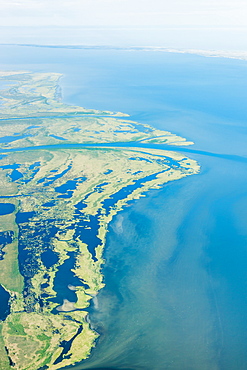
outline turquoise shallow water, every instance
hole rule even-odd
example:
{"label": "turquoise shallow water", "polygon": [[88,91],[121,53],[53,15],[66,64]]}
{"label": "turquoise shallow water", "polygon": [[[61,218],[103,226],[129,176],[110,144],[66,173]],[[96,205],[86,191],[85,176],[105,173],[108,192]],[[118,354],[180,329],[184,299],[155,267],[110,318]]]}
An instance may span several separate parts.
{"label": "turquoise shallow water", "polygon": [[184,153],[201,163],[201,173],[166,185],[163,189],[150,192],[147,197],[134,202],[117,215],[110,226],[105,254],[106,263],[103,270],[106,286],[92,304],[90,317],[92,325],[102,334],[90,359],[74,368],[82,369],[209,370],[243,370],[247,368],[247,211],[246,181],[247,177],[246,122],[247,108],[246,104],[247,92],[246,62],[167,53],[106,51],[17,47],[1,47],[1,68],[59,72],[66,74],[62,81],[64,101],[91,108],[121,111],[130,114],[133,119],[175,132],[195,142],[195,146],[185,149]]}

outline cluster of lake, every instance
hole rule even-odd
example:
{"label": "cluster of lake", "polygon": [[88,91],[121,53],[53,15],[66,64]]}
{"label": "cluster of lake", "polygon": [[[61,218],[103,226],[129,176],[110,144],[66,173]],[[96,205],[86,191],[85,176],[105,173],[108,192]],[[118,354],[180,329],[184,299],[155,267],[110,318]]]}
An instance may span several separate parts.
{"label": "cluster of lake", "polygon": [[66,103],[79,105],[84,107],[128,113],[132,120],[170,131],[193,141],[195,145],[185,148],[180,147],[179,151],[198,161],[201,167],[201,173],[166,184],[162,189],[150,191],[145,197],[131,203],[113,219],[110,225],[104,256],[105,262],[103,269],[105,287],[92,302],[90,309],[90,324],[101,334],[89,359],[75,366],[74,369],[177,370],[243,370],[247,368],[247,194],[246,186],[247,180],[247,88],[247,62],[233,59],[209,58],[193,55],[146,51],[102,50],[59,47],[1,46],[1,70],[27,70],[37,72],[58,72],[64,75],[61,81],[63,99]]}

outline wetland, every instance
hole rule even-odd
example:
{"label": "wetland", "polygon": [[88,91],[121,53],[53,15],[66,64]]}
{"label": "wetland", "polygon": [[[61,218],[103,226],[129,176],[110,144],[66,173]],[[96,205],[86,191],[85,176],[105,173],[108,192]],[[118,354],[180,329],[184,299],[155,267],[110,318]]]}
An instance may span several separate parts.
{"label": "wetland", "polygon": [[[58,368],[70,362],[69,369],[104,369],[158,370],[169,369],[246,370],[247,310],[246,197],[246,114],[246,62],[224,58],[210,58],[194,55],[138,50],[133,51],[80,48],[1,45],[1,71],[25,72],[25,95],[33,74],[42,81],[41,74],[46,73],[48,85],[60,85],[63,90],[56,89],[56,112],[52,112],[51,93],[48,106],[41,97],[43,87],[37,85],[36,104],[41,104],[37,112],[31,104],[10,113],[10,106],[1,121],[2,132],[1,153],[1,203],[14,205],[13,212],[1,216],[1,283],[11,307],[6,305],[1,327],[5,334],[1,336],[1,366],[5,370],[23,355],[20,344],[16,353],[13,344],[24,339],[29,342],[31,352],[41,351],[35,355],[35,361],[51,363]],[[200,165],[200,172],[189,177],[183,157]],[[18,75],[9,82],[5,77],[1,85],[5,91],[19,84]],[[30,272],[25,271],[19,248],[33,264]],[[83,344],[79,351],[89,357],[83,360],[71,356]],[[170,179],[183,174],[183,178],[165,182],[171,172]],[[185,138],[194,145],[185,145],[178,137]],[[10,341],[13,346],[7,354],[5,348]],[[49,358],[48,344],[53,351],[54,358]],[[25,241],[33,238],[33,244],[29,242],[25,251]],[[32,244],[37,258],[32,258]],[[93,245],[87,244],[92,236]],[[104,247],[98,243],[104,239]],[[24,110],[30,106],[30,113]],[[78,266],[85,266],[82,272]]]}
{"label": "wetland", "polygon": [[[0,142],[0,149],[4,155],[1,161],[1,233],[7,237],[3,240],[1,265],[7,268],[1,275],[1,295],[8,305],[3,309],[2,338],[5,350],[5,362],[17,369],[57,369],[80,362],[89,356],[99,334],[89,326],[87,309],[91,301],[105,285],[102,271],[106,235],[111,221],[127,204],[143,196],[151,189],[159,189],[163,184],[200,172],[198,163],[182,154],[158,148],[135,147],[134,143],[156,143],[176,146],[194,144],[174,134],[125,119],[126,114],[92,110],[64,104],[57,95],[60,75],[55,73],[1,72],[2,81],[11,81],[11,87],[1,91],[1,133],[4,139]],[[15,270],[17,285],[13,288],[11,271]],[[108,144],[121,143],[121,146],[106,146]],[[65,139],[69,144],[61,144]],[[13,199],[13,205],[8,199]],[[76,144],[81,146],[72,148]]]}

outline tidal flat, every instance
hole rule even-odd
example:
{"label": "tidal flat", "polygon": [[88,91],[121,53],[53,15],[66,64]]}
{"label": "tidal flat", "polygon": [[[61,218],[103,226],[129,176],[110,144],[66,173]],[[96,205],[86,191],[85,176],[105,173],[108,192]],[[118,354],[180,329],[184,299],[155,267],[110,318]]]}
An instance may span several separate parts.
{"label": "tidal flat", "polygon": [[61,99],[59,85],[60,73],[34,73],[22,71],[18,72],[1,72],[0,79],[4,81],[5,89],[0,91],[2,102],[0,109],[0,175],[2,212],[0,222],[1,239],[0,282],[2,289],[9,294],[7,315],[1,323],[1,365],[4,370],[13,368],[22,370],[57,369],[76,364],[89,356],[99,334],[89,324],[87,308],[105,284],[102,269],[104,262],[103,254],[109,225],[114,217],[130,203],[144,196],[152,189],[159,189],[166,183],[199,173],[200,167],[196,161],[174,151],[155,148],[155,144],[165,144],[179,147],[194,144],[177,135],[126,118],[127,113],[93,110],[65,104]]}

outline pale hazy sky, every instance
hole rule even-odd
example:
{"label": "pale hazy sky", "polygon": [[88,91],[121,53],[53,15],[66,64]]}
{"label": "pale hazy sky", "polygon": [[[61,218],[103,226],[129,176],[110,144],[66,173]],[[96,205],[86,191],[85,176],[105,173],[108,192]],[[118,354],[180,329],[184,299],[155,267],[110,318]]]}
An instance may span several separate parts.
{"label": "pale hazy sky", "polygon": [[0,25],[5,26],[94,26],[122,26],[126,27],[135,26],[156,26],[173,27],[188,26],[192,27],[196,26],[203,27],[245,27],[247,24],[247,0],[0,0]]}

